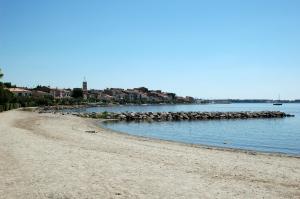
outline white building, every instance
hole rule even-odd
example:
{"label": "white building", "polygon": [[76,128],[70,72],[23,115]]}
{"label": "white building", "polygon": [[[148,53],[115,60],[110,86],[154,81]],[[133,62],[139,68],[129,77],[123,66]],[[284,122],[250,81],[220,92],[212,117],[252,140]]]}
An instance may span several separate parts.
{"label": "white building", "polygon": [[21,88],[9,88],[8,90],[14,94],[14,95],[18,96],[22,97],[21,96],[25,97],[32,96],[32,92],[29,90]]}

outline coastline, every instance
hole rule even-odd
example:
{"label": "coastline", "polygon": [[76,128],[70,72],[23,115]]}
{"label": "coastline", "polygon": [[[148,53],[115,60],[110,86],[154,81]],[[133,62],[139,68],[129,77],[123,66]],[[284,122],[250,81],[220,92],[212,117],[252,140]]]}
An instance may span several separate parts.
{"label": "coastline", "polygon": [[[105,129],[96,125],[97,121],[68,115],[54,114],[42,114],[14,110],[0,114],[0,198],[139,198],[275,198],[299,198],[300,170],[300,159],[279,154],[252,153],[241,150],[224,149],[160,140],[129,135]],[[90,133],[86,131],[94,131],[98,133]]]}
{"label": "coastline", "polygon": [[223,151],[234,152],[247,154],[252,155],[262,155],[280,157],[284,157],[299,158],[300,160],[300,154],[292,154],[279,152],[265,151],[254,150],[237,148],[216,146],[201,144],[194,144],[190,143],[163,139],[150,137],[135,135],[133,135],[129,133],[121,131],[113,130],[102,125],[102,123],[109,121],[117,121],[115,120],[108,120],[102,119],[104,120],[87,119],[91,121],[90,122],[94,123],[95,126],[99,126],[100,124],[100,128],[105,130],[110,133],[114,133],[120,135],[131,137],[138,140],[144,141],[146,140],[150,142],[155,142],[168,143],[180,145],[180,146],[191,147],[202,149],[214,150]]}
{"label": "coastline", "polygon": [[61,105],[49,106],[45,106],[37,107],[38,110],[43,111],[62,111],[78,109],[83,109],[101,107],[110,107],[133,106],[163,106],[186,105],[208,105],[208,104],[190,103],[167,103],[149,104],[136,104],[132,103],[124,104],[103,104],[91,103],[87,103],[89,104],[73,105]]}

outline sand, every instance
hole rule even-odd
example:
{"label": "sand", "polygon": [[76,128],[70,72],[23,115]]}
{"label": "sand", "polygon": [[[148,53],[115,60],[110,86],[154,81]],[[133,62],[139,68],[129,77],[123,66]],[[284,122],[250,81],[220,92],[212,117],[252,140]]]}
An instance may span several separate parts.
{"label": "sand", "polygon": [[[112,132],[96,126],[93,121],[72,116],[66,116],[50,114],[42,114],[20,111],[11,111],[0,114],[0,198],[53,198],[57,199],[78,198],[152,198],[272,198],[300,198],[300,159],[295,157],[287,157],[278,155],[256,154],[230,150],[209,149],[202,147],[194,147],[178,143],[141,138]],[[95,131],[98,133],[89,133],[85,131]]]}

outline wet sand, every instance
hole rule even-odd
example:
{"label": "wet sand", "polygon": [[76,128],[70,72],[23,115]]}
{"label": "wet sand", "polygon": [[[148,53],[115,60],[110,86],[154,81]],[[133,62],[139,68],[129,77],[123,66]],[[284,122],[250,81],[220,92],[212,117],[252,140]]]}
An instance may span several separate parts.
{"label": "wet sand", "polygon": [[[258,153],[250,153],[234,150],[224,150],[201,147],[194,147],[177,143],[136,137],[109,131],[96,126],[92,120],[69,116],[18,111],[11,111],[0,114],[0,198],[63,198],[193,198],[300,198],[300,158]],[[86,131],[97,132],[95,134]]]}

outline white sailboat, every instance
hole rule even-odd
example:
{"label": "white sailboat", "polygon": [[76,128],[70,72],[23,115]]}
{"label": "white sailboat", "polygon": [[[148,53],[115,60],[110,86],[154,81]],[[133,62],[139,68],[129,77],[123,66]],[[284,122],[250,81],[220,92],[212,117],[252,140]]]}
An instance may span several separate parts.
{"label": "white sailboat", "polygon": [[275,106],[282,106],[283,104],[279,101],[281,101],[280,98],[280,94],[278,100],[278,101],[273,104]]}

